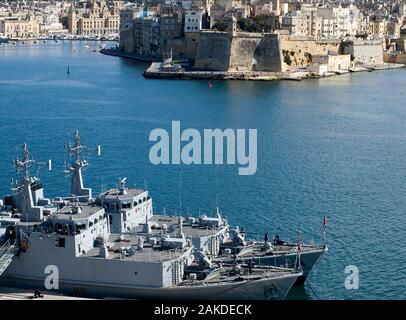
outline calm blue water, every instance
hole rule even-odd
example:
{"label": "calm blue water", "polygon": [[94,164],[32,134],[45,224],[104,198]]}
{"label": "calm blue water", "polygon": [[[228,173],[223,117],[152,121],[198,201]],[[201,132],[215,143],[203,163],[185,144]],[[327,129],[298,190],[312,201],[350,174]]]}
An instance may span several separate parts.
{"label": "calm blue water", "polygon": [[[156,211],[161,213],[163,207],[173,211],[179,206],[179,175],[182,175],[182,206],[192,212],[214,210],[216,203],[216,166],[152,166],[148,159],[148,135],[152,129],[160,127],[169,129],[172,120],[180,120],[182,128],[258,128],[258,170],[254,176],[238,176],[236,166],[220,166],[218,178],[219,204],[232,223],[242,225],[256,233],[282,231],[282,237],[294,237],[301,230],[305,241],[319,241],[323,210],[328,210],[328,231],[329,251],[309,278],[311,285],[321,299],[406,299],[406,278],[403,272],[403,264],[406,258],[405,242],[406,210],[406,92],[403,88],[406,82],[406,70],[351,74],[327,79],[298,82],[215,82],[213,88],[208,89],[206,81],[168,81],[146,80],[141,75],[145,65],[99,54],[91,50],[101,44],[78,42],[50,43],[0,46],[0,195],[9,193],[10,179],[16,176],[10,162],[16,154],[16,149],[26,140],[37,160],[53,159],[53,172],[47,172],[45,168],[39,170],[48,197],[69,193],[69,180],[63,173],[64,143],[75,128],[79,128],[84,144],[102,146],[102,158],[90,157],[91,165],[85,173],[87,184],[99,191],[103,188],[115,186],[118,177],[127,176],[130,184],[147,186],[153,197]],[[360,272],[359,290],[347,290],[344,286],[346,265],[356,265]],[[292,291],[291,298],[314,299],[310,287]],[[68,64],[72,74],[65,74]]]}

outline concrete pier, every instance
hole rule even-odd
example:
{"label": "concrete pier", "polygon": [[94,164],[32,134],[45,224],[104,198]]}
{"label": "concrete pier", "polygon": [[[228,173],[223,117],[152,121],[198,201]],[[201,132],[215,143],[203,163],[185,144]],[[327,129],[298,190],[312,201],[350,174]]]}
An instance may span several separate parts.
{"label": "concrete pier", "polygon": [[324,75],[320,75],[307,71],[301,69],[293,71],[279,72],[253,71],[218,71],[196,70],[186,70],[182,68],[178,70],[172,70],[172,68],[164,66],[164,64],[159,62],[152,62],[148,68],[144,72],[144,78],[161,79],[172,79],[187,80],[191,79],[210,80],[254,80],[259,81],[282,80],[291,80],[300,81],[306,79],[315,79],[328,77],[338,75],[347,74],[350,72],[359,72],[385,70],[405,67],[405,65],[397,64],[385,64],[377,66],[356,67],[348,70],[342,70],[335,72],[330,72]]}
{"label": "concrete pier", "polygon": [[33,300],[37,301],[46,300],[89,300],[91,299],[77,297],[67,296],[61,295],[56,293],[45,291],[40,293],[44,296],[41,298],[34,298],[34,294],[33,290],[5,287],[0,287],[0,300]]}
{"label": "concrete pier", "polygon": [[163,70],[162,65],[164,64],[157,62],[153,62],[144,72],[144,77],[148,78],[165,79],[181,79],[186,80],[190,79],[213,80],[255,80],[259,81],[280,80],[294,80],[298,81],[307,78],[311,78],[315,76],[309,72],[277,72],[255,71],[218,71],[196,70],[191,70],[169,71]]}

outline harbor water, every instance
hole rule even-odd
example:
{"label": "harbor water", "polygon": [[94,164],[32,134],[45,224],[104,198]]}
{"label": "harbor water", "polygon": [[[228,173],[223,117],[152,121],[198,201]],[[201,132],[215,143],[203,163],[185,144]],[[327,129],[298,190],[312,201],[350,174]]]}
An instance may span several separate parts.
{"label": "harbor water", "polygon": [[[65,153],[64,144],[75,128],[79,129],[84,143],[91,146],[101,145],[101,156],[89,153],[90,166],[84,173],[86,183],[97,191],[116,186],[118,177],[127,177],[128,184],[148,188],[154,201],[155,213],[196,214],[214,212],[217,203],[231,224],[244,227],[252,236],[262,239],[265,232],[280,233],[281,238],[295,241],[300,232],[305,242],[320,242],[324,209],[328,217],[327,238],[329,250],[313,271],[304,287],[293,289],[289,299],[406,299],[406,278],[401,268],[405,260],[406,194],[406,92],[403,88],[406,80],[406,69],[348,74],[319,80],[254,82],[244,81],[213,82],[210,89],[206,81],[149,80],[142,77],[146,64],[98,54],[101,42],[67,41],[49,42],[8,44],[0,47],[0,192],[2,196],[10,193],[11,179],[16,177],[12,162],[23,142],[27,142],[35,159],[45,162],[52,158],[53,170],[49,172],[44,164],[36,173],[42,178],[46,196],[68,195],[70,182],[64,170]],[[156,128],[170,129],[172,120],[179,120],[182,128],[258,129],[258,169],[254,176],[238,176],[238,165],[152,165],[149,160],[149,133]],[[345,267],[353,265],[359,269],[359,289],[345,288]]]}

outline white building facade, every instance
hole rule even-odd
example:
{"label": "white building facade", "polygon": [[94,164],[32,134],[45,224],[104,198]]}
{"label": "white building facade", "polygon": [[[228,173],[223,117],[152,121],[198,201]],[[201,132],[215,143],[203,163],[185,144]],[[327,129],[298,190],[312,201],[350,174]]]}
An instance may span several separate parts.
{"label": "white building facade", "polygon": [[192,32],[199,32],[202,28],[202,16],[201,12],[197,11],[192,11],[185,14],[185,18],[184,31],[185,33]]}

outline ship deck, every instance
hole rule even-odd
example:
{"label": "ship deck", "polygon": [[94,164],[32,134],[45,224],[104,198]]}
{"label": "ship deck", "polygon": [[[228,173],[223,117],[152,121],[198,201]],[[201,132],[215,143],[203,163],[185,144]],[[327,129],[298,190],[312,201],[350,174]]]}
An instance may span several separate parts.
{"label": "ship deck", "polygon": [[[207,236],[211,236],[215,235],[220,232],[225,228],[224,226],[220,227],[200,227],[197,223],[192,225],[187,221],[183,221],[182,226],[182,230],[187,238],[194,238]],[[170,226],[174,226],[175,230],[178,231],[179,229],[179,216],[163,215],[154,215],[148,222],[156,223],[159,227],[155,230],[160,230],[165,223],[170,230]]]}
{"label": "ship deck", "polygon": [[301,275],[301,272],[296,270],[290,269],[271,267],[252,267],[250,272],[248,267],[241,267],[240,272],[236,274],[231,273],[233,268],[229,265],[230,266],[224,266],[220,268],[211,270],[211,271],[204,280],[186,280],[181,283],[180,286],[200,285],[201,283],[212,284],[226,283],[238,281],[252,281],[252,280],[268,278],[268,279],[273,278],[296,275],[297,277]]}
{"label": "ship deck", "polygon": [[120,190],[114,189],[109,190],[103,193],[102,196],[104,199],[111,200],[125,200],[132,199],[137,196],[146,193],[146,190],[133,188],[129,188],[131,189],[126,189],[126,193],[121,193]]}
{"label": "ship deck", "polygon": [[[234,246],[226,243],[221,246],[224,248],[230,247],[231,248],[237,248],[241,252],[237,255],[240,257],[249,256],[263,256],[270,255],[293,254],[297,254],[297,245],[293,244],[289,244],[277,245],[271,244],[271,250],[263,250],[264,242],[259,242],[247,241],[246,246]],[[302,244],[301,247],[301,253],[307,253],[317,251],[324,251],[324,245],[312,245]],[[225,257],[230,255],[225,254],[218,257]]]}
{"label": "ship deck", "polygon": [[[177,250],[173,249],[169,250],[164,250],[159,246],[152,246],[150,243],[144,242],[142,250],[136,249],[138,244],[138,236],[134,234],[125,234],[121,240],[119,234],[110,234],[106,244],[109,254],[107,259],[119,259],[129,261],[152,262],[158,262],[167,261],[181,257],[182,255],[187,249],[181,250]],[[100,258],[100,252],[101,248],[96,247],[88,251],[85,256],[89,257]],[[124,251],[125,249],[126,253],[123,259],[120,251]],[[131,250],[132,247],[136,250]]]}

